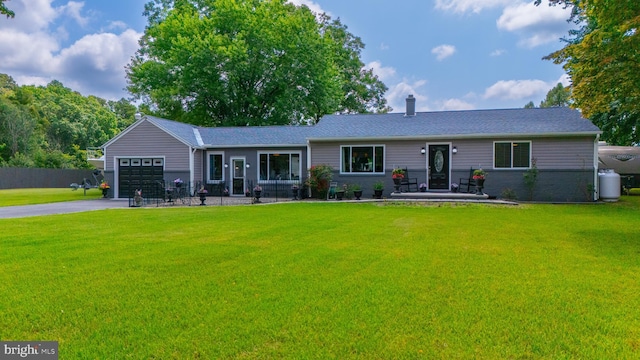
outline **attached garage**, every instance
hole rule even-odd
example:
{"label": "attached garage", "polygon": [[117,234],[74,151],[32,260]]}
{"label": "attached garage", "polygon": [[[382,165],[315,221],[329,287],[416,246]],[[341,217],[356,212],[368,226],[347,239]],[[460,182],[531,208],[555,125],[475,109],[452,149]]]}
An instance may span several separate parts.
{"label": "attached garage", "polygon": [[118,189],[117,193],[119,198],[128,198],[133,194],[136,189],[152,189],[164,183],[164,158],[121,158],[118,162]]}

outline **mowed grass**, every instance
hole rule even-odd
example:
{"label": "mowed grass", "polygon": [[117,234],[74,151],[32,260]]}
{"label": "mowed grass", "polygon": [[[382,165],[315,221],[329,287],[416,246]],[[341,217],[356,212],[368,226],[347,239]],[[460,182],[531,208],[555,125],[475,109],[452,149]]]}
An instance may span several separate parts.
{"label": "mowed grass", "polygon": [[101,190],[93,188],[86,191],[86,195],[83,189],[74,190],[69,188],[39,188],[35,189],[6,189],[0,190],[0,207],[7,206],[30,205],[80,200],[95,199],[102,197]]}
{"label": "mowed grass", "polygon": [[119,209],[35,218],[0,220],[0,340],[58,340],[61,359],[212,359],[216,358],[377,359],[629,359],[640,358],[640,198],[624,197],[619,203],[600,205],[531,205],[517,206],[445,205],[424,206],[403,204],[295,203],[261,206]]}

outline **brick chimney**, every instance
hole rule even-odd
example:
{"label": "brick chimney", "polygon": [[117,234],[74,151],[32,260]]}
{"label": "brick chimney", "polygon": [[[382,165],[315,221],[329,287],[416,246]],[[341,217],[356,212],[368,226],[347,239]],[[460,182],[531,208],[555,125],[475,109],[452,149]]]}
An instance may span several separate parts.
{"label": "brick chimney", "polygon": [[406,99],[406,111],[405,116],[415,116],[416,114],[415,108],[416,100],[413,95],[408,95],[408,97]]}

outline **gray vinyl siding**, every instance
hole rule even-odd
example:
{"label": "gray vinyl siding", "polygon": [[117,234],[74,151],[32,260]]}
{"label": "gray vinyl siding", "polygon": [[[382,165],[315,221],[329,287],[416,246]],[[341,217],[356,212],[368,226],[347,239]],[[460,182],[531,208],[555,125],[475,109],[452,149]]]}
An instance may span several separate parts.
{"label": "gray vinyl siding", "polygon": [[202,150],[197,150],[194,154],[194,180],[195,182],[200,181],[205,181],[204,177],[205,177],[206,162],[205,161],[205,152]]}
{"label": "gray vinyl siding", "polygon": [[[206,182],[206,160],[206,153],[211,151],[224,153],[223,162],[230,165],[230,158],[245,158],[246,163],[250,165],[246,170],[246,177],[248,181],[257,182],[258,174],[259,152],[283,152],[281,153],[299,152],[301,156],[300,158],[301,164],[302,177],[306,177],[307,163],[307,147],[292,147],[258,148],[248,147],[246,148],[211,148],[204,151],[205,152],[198,151],[199,155],[196,158],[196,175],[195,179]],[[228,183],[232,171],[228,168],[224,170],[224,178]]]}
{"label": "gray vinyl siding", "polygon": [[[523,138],[514,137],[505,139],[433,140],[389,141],[311,142],[311,165],[326,164],[334,167],[334,181],[341,183],[358,183],[363,186],[365,198],[372,194],[371,185],[378,180],[383,180],[385,184],[385,196],[393,189],[389,170],[396,166],[409,168],[410,177],[416,177],[419,183],[426,182],[426,157],[420,153],[421,148],[430,144],[449,143],[459,151],[451,156],[451,183],[459,183],[461,178],[469,178],[469,169],[482,167],[489,172],[484,191],[491,196],[500,197],[505,190],[511,189],[520,200],[531,200],[529,193],[522,179],[526,169],[493,169],[493,141],[531,141],[532,158],[536,158],[539,174],[532,200],[557,202],[590,201],[589,187],[594,185],[594,139],[589,137],[547,138]],[[385,145],[385,175],[365,174],[340,174],[340,145],[363,145]]]}
{"label": "gray vinyl siding", "polygon": [[107,159],[105,166],[105,171],[114,171],[114,166],[117,166],[116,158],[154,157],[159,158],[164,158],[164,168],[165,172],[173,172],[178,173],[189,172],[189,161],[190,151],[189,147],[147,121],[143,121],[137,126],[131,129],[125,134],[107,147],[105,151],[105,159]]}
{"label": "gray vinyl siding", "polygon": [[578,170],[593,169],[594,157],[594,138],[580,138],[513,138],[494,139],[454,140],[452,145],[457,147],[458,153],[452,156],[452,169],[457,170],[466,170],[481,167],[486,170],[501,171],[515,171],[512,169],[493,169],[493,161],[494,141],[531,141],[531,156],[536,159],[538,170]]}
{"label": "gray vinyl siding", "polygon": [[[311,143],[312,152],[311,165],[324,164],[330,165],[338,171],[340,168],[340,147],[344,145],[349,146],[377,146],[381,145],[385,147],[385,171],[389,171],[395,167],[399,167],[413,169],[426,169],[426,162],[425,155],[421,155],[420,149],[426,145],[424,141],[412,140],[414,141],[362,141],[340,142],[317,142]],[[361,176],[370,176],[367,174],[358,174]]]}

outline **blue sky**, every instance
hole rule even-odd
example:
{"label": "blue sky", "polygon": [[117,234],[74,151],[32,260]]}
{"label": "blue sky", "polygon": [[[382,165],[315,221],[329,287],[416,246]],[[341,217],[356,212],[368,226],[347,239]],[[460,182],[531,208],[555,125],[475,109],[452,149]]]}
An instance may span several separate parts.
{"label": "blue sky", "polygon": [[[540,58],[564,46],[559,39],[567,34],[571,26],[566,21],[569,11],[544,4],[536,8],[531,0],[289,0],[294,3],[308,5],[313,11],[326,12],[334,18],[340,18],[353,34],[362,38],[366,46],[361,58],[367,67],[373,69],[389,88],[386,96],[394,111],[403,112],[406,95],[413,94],[417,99],[417,110],[428,111],[522,107],[529,101],[539,104],[549,90],[559,82],[569,83],[562,67]],[[10,0],[5,4],[17,14],[14,19],[0,19],[0,73],[10,74],[19,84],[44,85],[54,79],[86,95],[92,94],[108,99],[127,97],[124,68],[134,54],[146,23],[142,13],[146,0]]]}

